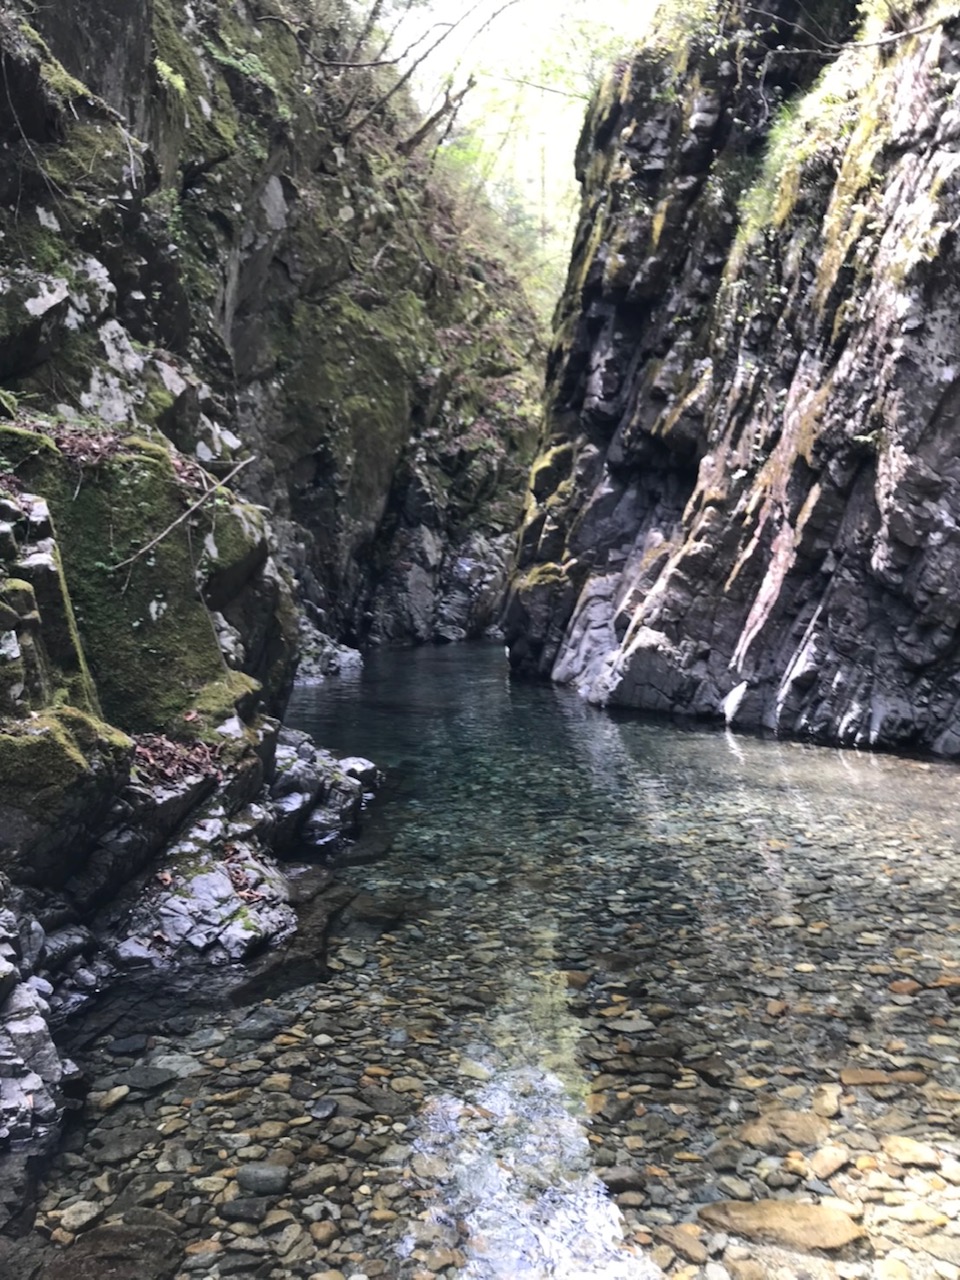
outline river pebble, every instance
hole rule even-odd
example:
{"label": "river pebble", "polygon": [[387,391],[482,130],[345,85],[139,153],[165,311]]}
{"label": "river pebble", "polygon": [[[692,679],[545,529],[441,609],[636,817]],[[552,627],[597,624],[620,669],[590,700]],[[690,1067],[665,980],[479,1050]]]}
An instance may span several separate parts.
{"label": "river pebble", "polygon": [[40,1259],[68,1255],[103,1231],[121,1254],[138,1231],[177,1241],[137,1267],[138,1280],[405,1278],[650,1280],[664,1273],[685,1279],[960,1280],[960,959],[958,823],[941,787],[953,772],[902,760],[861,761],[800,747],[746,741],[730,752],[720,737],[646,728],[669,738],[653,765],[632,744],[631,729],[564,703],[578,730],[576,768],[539,755],[536,784],[510,784],[516,758],[449,771],[396,824],[388,860],[341,870],[360,907],[345,906],[330,938],[327,982],[267,990],[258,1008],[118,1006],[80,1055],[94,1087],[47,1179],[32,1238]]}

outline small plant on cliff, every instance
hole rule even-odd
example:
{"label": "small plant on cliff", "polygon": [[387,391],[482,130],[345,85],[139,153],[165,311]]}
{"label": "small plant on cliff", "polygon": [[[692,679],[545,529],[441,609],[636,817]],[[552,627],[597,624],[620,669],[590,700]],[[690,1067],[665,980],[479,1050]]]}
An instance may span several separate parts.
{"label": "small plant on cliff", "polygon": [[184,76],[174,71],[168,63],[157,57],[154,61],[154,68],[161,83],[168,89],[172,91],[180,98],[187,98],[187,88]]}
{"label": "small plant on cliff", "polygon": [[205,39],[203,43],[208,54],[221,67],[235,71],[247,79],[270,90],[274,94],[278,94],[278,85],[276,79],[257,54],[239,48],[221,34],[222,48],[210,39]]}
{"label": "small plant on cliff", "polygon": [[788,206],[795,195],[785,192],[785,180],[791,172],[800,172],[796,152],[803,131],[798,102],[792,101],[781,105],[769,133],[766,148],[758,177],[744,190],[739,203],[739,222],[738,233],[732,256],[732,273],[736,273],[747,246],[767,227],[780,224],[789,211]]}

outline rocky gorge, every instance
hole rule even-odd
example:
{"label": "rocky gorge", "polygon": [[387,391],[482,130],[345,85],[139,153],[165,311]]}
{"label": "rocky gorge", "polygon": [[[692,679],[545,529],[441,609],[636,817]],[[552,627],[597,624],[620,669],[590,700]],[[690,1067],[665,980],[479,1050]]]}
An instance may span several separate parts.
{"label": "rocky gorge", "polygon": [[[956,1280],[959,1273],[960,937],[952,907],[960,878],[960,829],[951,792],[952,767],[605,718],[568,690],[508,685],[501,653],[489,648],[373,654],[361,678],[295,694],[289,719],[346,753],[376,737],[392,794],[371,815],[340,882],[350,901],[331,927],[325,980],[291,971],[295,956],[232,1003],[201,987],[170,992],[136,981],[78,1021],[67,1042],[92,1085],[42,1186],[32,1231],[0,1243],[0,1267],[20,1280],[111,1275],[115,1280],[347,1278],[513,1280]],[[386,836],[391,854],[371,863]]]}
{"label": "rocky gorge", "polygon": [[[587,704],[670,713],[825,743],[957,756],[956,500],[951,438],[956,357],[956,149],[960,9],[942,1],[852,4],[694,0],[671,8],[642,50],[615,65],[591,104],[577,160],[584,205],[549,358],[540,438],[537,323],[491,229],[443,174],[422,119],[391,60],[365,57],[361,19],[334,0],[107,0],[95,35],[83,4],[13,2],[0,13],[0,1086],[0,1272],[17,1280],[142,1280],[603,1277],[607,1280],[960,1280],[957,867],[951,764],[852,756],[606,717]],[[359,648],[474,639],[506,635],[514,687],[495,647],[360,657]]]}
{"label": "rocky gorge", "polygon": [[5,5],[0,25],[0,727],[0,1231],[19,1217],[33,1176],[80,1084],[75,1068],[56,1053],[50,1032],[126,971],[234,964],[295,932],[295,899],[323,894],[336,906],[328,870],[291,885],[277,858],[321,859],[356,831],[359,809],[376,784],[373,764],[334,756],[279,724],[295,675],[315,680],[360,661],[354,645],[479,636],[495,622],[535,436],[537,325],[481,217],[417,146],[422,119],[398,72],[365,56],[360,17],[345,5],[110,0],[93,32],[86,4]]}

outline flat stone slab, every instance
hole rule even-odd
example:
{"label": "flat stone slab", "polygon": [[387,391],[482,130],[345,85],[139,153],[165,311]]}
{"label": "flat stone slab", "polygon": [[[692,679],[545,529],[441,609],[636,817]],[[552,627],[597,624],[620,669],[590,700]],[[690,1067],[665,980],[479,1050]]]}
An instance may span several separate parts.
{"label": "flat stone slab", "polygon": [[825,1205],[811,1205],[779,1200],[760,1200],[755,1202],[723,1201],[701,1207],[698,1212],[700,1219],[714,1228],[750,1239],[765,1240],[804,1250],[839,1250],[864,1235],[862,1228],[841,1210]]}
{"label": "flat stone slab", "polygon": [[173,1232],[164,1229],[112,1225],[95,1229],[84,1236],[68,1251],[51,1256],[40,1271],[38,1280],[121,1280],[171,1280],[178,1269],[183,1255],[183,1245]]}
{"label": "flat stone slab", "polygon": [[938,1168],[942,1162],[936,1150],[930,1145],[905,1136],[895,1134],[882,1138],[882,1147],[885,1153],[900,1164],[904,1165],[931,1168]]}

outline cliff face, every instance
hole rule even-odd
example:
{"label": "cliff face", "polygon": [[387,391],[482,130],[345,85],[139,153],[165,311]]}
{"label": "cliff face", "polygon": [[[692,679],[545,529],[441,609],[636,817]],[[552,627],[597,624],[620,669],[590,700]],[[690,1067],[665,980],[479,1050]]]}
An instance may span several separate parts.
{"label": "cliff face", "polygon": [[784,3],[757,9],[727,3],[714,30],[699,33],[682,59],[647,50],[619,71],[596,101],[580,146],[583,214],[550,362],[546,435],[534,471],[506,623],[514,670],[573,683],[594,701],[704,716],[847,744],[910,747],[960,754],[959,470],[956,455],[960,338],[958,208],[960,5],[918,3],[895,29],[876,17],[854,32],[855,6],[832,6],[832,30],[806,6]]}
{"label": "cliff face", "polygon": [[[366,65],[356,20],[346,4],[152,0],[108,0],[92,28],[88,6],[71,0],[53,6],[7,5],[0,16],[0,724],[0,875],[42,891],[68,886],[69,922],[87,920],[124,882],[141,873],[216,781],[217,804],[230,817],[276,779],[276,723],[292,681],[300,642],[296,604],[334,640],[424,640],[481,634],[493,621],[504,584],[534,438],[532,400],[535,324],[517,283],[486,240],[476,212],[439,179],[418,116],[393,67]],[[311,783],[280,791],[289,819],[254,826],[262,848],[291,846],[324,789]],[[167,775],[204,782],[168,825],[128,790]],[[126,855],[113,837],[142,820],[149,830],[126,838]],[[322,844],[338,824],[318,817],[314,833]]]}
{"label": "cliff face", "polygon": [[91,34],[88,7],[69,0],[55,6],[7,6],[0,35],[9,93],[0,109],[4,292],[0,381],[27,408],[96,428],[153,433],[219,478],[247,461],[236,488],[271,511],[274,545],[314,620],[336,638],[413,640],[481,633],[494,617],[535,435],[531,410],[533,325],[517,283],[464,224],[463,205],[430,168],[430,146],[412,147],[419,121],[391,69],[341,66],[362,61],[345,4],[109,0]]}

